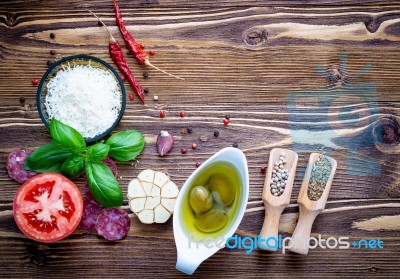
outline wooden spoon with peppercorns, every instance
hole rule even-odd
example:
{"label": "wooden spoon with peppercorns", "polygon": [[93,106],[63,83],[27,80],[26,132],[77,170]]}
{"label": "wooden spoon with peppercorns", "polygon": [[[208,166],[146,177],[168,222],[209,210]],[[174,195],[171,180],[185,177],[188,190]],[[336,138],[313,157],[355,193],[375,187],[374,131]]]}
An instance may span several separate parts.
{"label": "wooden spoon with peppercorns", "polygon": [[260,235],[264,244],[260,245],[260,248],[272,251],[276,251],[278,247],[278,229],[280,217],[283,211],[290,202],[291,194],[297,165],[298,157],[297,153],[286,149],[275,148],[271,150],[269,159],[267,172],[262,196],[265,208],[265,217],[262,229]]}
{"label": "wooden spoon with peppercorns", "polygon": [[325,207],[327,201],[331,186],[337,166],[336,160],[328,156],[317,153],[312,153],[310,157],[298,198],[299,210],[299,219],[292,237],[289,250],[293,251],[293,252],[306,255],[309,250],[309,240],[313,223],[316,217]]}

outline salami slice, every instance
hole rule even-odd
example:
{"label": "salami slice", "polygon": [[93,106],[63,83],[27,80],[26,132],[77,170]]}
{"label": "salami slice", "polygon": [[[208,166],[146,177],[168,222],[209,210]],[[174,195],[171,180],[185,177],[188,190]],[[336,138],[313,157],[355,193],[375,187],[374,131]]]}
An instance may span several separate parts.
{"label": "salami slice", "polygon": [[120,209],[116,208],[104,208],[100,213],[97,220],[96,226],[97,234],[104,237],[106,239],[112,241],[120,240],[124,238],[127,234],[129,230],[130,226],[130,220],[128,214],[124,211]]}
{"label": "salami slice", "polygon": [[95,200],[93,196],[90,191],[89,187],[88,182],[86,182],[84,187],[84,191],[86,198],[88,201],[97,205],[99,204],[95,201]]}
{"label": "salami slice", "polygon": [[117,165],[116,164],[111,158],[107,157],[102,161],[102,162],[108,166],[111,170],[115,177],[119,176],[118,175]]}
{"label": "salami slice", "polygon": [[23,183],[30,178],[36,175],[37,173],[32,171],[28,171],[23,169],[24,164],[26,160],[32,152],[33,151],[25,148],[20,148],[8,154],[6,165],[8,171],[8,175],[14,180],[20,183]]}
{"label": "salami slice", "polygon": [[96,233],[96,223],[99,215],[102,209],[101,206],[96,203],[91,202],[84,198],[83,202],[84,206],[83,215],[79,225],[79,229],[80,228],[90,233]]}

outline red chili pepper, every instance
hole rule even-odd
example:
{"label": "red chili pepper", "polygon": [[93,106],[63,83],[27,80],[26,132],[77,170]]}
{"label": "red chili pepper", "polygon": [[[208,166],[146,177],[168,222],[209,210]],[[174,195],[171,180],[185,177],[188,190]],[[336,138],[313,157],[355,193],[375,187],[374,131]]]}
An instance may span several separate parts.
{"label": "red chili pepper", "polygon": [[133,88],[136,93],[139,97],[143,104],[144,104],[144,95],[139,84],[136,80],[133,74],[130,70],[128,65],[124,57],[123,56],[123,51],[121,46],[115,39],[110,32],[108,28],[93,12],[89,11],[93,15],[103,24],[107,31],[109,36],[109,52],[110,56],[119,69],[124,75]]}
{"label": "red chili pepper", "polygon": [[114,10],[115,14],[116,22],[122,35],[125,42],[128,48],[134,56],[136,60],[137,60],[139,64],[143,64],[147,66],[149,66],[166,74],[182,80],[184,80],[183,78],[176,76],[165,71],[157,67],[150,63],[148,56],[144,51],[140,44],[136,42],[136,41],[133,36],[129,32],[126,27],[122,18],[121,10],[120,9],[118,5],[117,0],[113,0],[114,4]]}

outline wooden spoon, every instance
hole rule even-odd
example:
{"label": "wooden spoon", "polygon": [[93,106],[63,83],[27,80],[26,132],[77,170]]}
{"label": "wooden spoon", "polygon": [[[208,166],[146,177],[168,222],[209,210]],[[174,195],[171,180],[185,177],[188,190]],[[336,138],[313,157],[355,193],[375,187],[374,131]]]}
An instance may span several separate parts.
{"label": "wooden spoon", "polygon": [[[325,207],[327,201],[331,186],[337,166],[336,160],[328,156],[322,155],[318,153],[312,153],[310,157],[298,198],[299,210],[299,219],[292,237],[292,241],[290,250],[296,253],[307,255],[310,247],[308,245],[313,223],[316,217]],[[318,161],[323,156],[329,160],[331,164],[331,172],[322,195],[316,201],[312,200],[308,197],[308,188],[314,163]]]}
{"label": "wooden spoon", "polygon": [[[265,208],[265,217],[263,226],[260,234],[261,238],[265,239],[266,244],[265,247],[260,247],[267,250],[276,251],[278,247],[278,229],[280,216],[285,208],[289,204],[297,165],[298,157],[297,153],[286,149],[276,148],[271,150],[269,159],[267,172],[262,196]],[[274,196],[271,192],[271,188],[272,174],[275,167],[275,162],[279,162],[281,154],[285,154],[286,165],[284,163],[284,169],[289,169],[289,176],[283,193],[279,196]],[[271,242],[272,239],[275,242]]]}

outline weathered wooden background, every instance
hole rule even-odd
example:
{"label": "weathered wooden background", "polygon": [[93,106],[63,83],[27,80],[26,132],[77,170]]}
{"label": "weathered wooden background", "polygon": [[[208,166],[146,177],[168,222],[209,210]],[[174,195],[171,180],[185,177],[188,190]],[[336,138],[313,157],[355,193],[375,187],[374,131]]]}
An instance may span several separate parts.
{"label": "weathered wooden background", "polygon": [[[307,256],[259,251],[246,255],[244,250],[223,249],[202,264],[193,277],[225,278],[230,277],[354,277],[398,277],[400,270],[400,166],[398,154],[400,101],[400,5],[393,1],[329,1],[323,0],[301,1],[241,1],[119,0],[129,30],[146,46],[146,50],[155,49],[156,55],[150,58],[154,64],[187,79],[181,82],[149,69],[149,79],[142,78],[143,69],[130,56],[128,61],[143,87],[150,89],[143,107],[137,100],[129,101],[124,117],[118,129],[135,128],[145,134],[147,145],[136,166],[129,163],[119,164],[120,182],[125,194],[128,181],[147,168],[167,171],[180,187],[195,168],[195,163],[204,161],[218,150],[237,142],[247,156],[250,174],[250,197],[247,211],[238,231],[240,235],[257,235],[261,228],[264,214],[261,199],[264,176],[258,168],[267,164],[268,152],[274,147],[295,148],[299,155],[299,164],[290,206],[284,212],[280,228],[284,235],[290,236],[296,223],[298,210],[296,200],[309,152],[334,146],[333,154],[339,164],[326,209],[316,218],[312,233],[335,237],[348,236],[352,240],[379,238],[384,241],[384,249],[311,250]],[[52,244],[40,244],[26,238],[18,229],[12,217],[12,199],[19,185],[9,179],[5,166],[6,155],[12,150],[23,146],[34,148],[51,140],[36,111],[36,87],[31,85],[31,79],[41,77],[47,68],[46,61],[54,58],[48,52],[53,49],[61,56],[84,53],[94,55],[109,62],[106,33],[86,10],[91,9],[103,19],[117,38],[121,38],[115,23],[111,0],[22,1],[0,1],[0,277],[39,278],[109,278],[186,277],[175,269],[176,254],[171,219],[167,224],[143,226],[132,215],[132,226],[128,237],[121,242],[111,243],[79,231],[62,241]],[[373,124],[380,117],[391,117],[393,125],[384,127],[389,153],[383,153],[373,144],[371,132]],[[172,153],[162,159],[155,152],[155,137],[162,128],[175,133],[176,143]],[[223,128],[222,119],[228,113],[231,117],[231,125]],[[165,119],[158,118],[160,108],[168,111]],[[181,134],[181,129],[193,127],[193,134]],[[213,130],[220,130],[220,138],[213,138]],[[188,147],[188,154],[180,155],[181,147]],[[192,141],[199,145],[195,151],[190,149]],[[204,143],[198,139],[203,135],[210,137]],[[54,41],[48,37],[51,31],[57,35]],[[330,79],[320,69],[325,69],[332,74]],[[181,110],[186,111],[186,118],[178,117]],[[20,104],[20,95],[25,97],[25,103]],[[153,100],[154,95],[160,96],[158,101]],[[366,65],[364,73],[357,74]]]}

